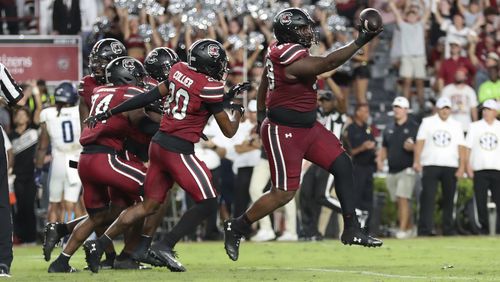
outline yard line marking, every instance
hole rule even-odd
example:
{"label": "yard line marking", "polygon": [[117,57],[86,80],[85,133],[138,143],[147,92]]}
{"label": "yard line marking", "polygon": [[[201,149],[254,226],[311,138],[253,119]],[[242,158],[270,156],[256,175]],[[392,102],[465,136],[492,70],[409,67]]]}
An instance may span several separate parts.
{"label": "yard line marking", "polygon": [[240,267],[237,269],[248,270],[275,270],[298,271],[308,271],[321,272],[344,273],[348,273],[364,275],[369,276],[375,276],[388,278],[409,279],[437,280],[477,280],[478,278],[459,276],[427,276],[405,275],[391,274],[369,271],[360,271],[350,270],[334,269],[312,268],[277,268],[255,267]]}

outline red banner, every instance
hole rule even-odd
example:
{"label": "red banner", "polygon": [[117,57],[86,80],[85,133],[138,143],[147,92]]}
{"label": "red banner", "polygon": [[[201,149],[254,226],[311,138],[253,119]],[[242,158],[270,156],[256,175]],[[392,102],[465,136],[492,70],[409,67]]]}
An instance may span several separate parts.
{"label": "red banner", "polygon": [[56,36],[52,37],[40,36],[30,36],[6,37],[0,36],[0,62],[4,64],[9,70],[13,77],[18,81],[22,81],[34,79],[43,79],[47,81],[59,81],[64,80],[77,81],[81,78],[82,72],[82,55],[80,37],[76,36]]}

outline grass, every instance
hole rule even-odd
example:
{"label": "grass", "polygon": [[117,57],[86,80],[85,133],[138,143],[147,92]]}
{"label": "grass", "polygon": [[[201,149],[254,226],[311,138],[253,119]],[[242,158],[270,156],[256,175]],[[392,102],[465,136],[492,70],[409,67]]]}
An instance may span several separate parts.
{"label": "grass", "polygon": [[[222,242],[206,243],[180,243],[176,248],[180,255],[180,259],[188,270],[184,273],[172,273],[164,268],[156,268],[152,270],[132,271],[121,271],[105,270],[95,274],[85,271],[69,274],[48,274],[47,269],[49,264],[43,260],[40,247],[15,247],[15,257],[12,269],[12,281],[171,281],[465,281],[500,281],[500,237],[464,237],[444,238],[439,237],[405,240],[386,239],[382,248],[372,249],[355,246],[347,247],[336,241],[284,243],[279,242],[261,243],[242,242],[239,262],[231,262],[225,253]],[[81,270],[85,265],[83,252],[80,250],[70,261],[71,265]],[[58,255],[59,249],[53,252],[52,260]]]}

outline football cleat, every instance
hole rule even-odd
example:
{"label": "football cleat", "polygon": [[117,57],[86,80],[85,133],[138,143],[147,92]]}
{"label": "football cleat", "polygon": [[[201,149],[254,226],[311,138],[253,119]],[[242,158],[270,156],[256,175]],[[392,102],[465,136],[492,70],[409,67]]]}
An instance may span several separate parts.
{"label": "football cleat", "polygon": [[55,261],[51,263],[48,269],[48,273],[70,273],[77,272],[77,270],[66,263],[66,264],[58,260],[55,260]]}
{"label": "football cleat", "polygon": [[231,227],[234,223],[234,219],[232,220],[226,220],[224,223],[224,245],[226,252],[230,259],[234,261],[238,260],[239,252],[240,240],[241,242],[242,235],[239,234],[235,232],[234,228]]}
{"label": "football cleat", "polygon": [[87,240],[83,245],[83,247],[85,251],[85,259],[91,271],[95,273],[98,273],[100,264],[100,260],[102,255],[104,252],[104,250],[100,244],[97,240]]}
{"label": "football cleat", "polygon": [[164,245],[159,244],[161,243],[156,243],[151,246],[151,252],[155,259],[156,259],[162,262],[164,267],[165,266],[172,272],[185,272],[186,268],[177,260],[177,256],[176,252],[169,247]]}
{"label": "football cleat", "polygon": [[58,226],[62,224],[60,223],[47,223],[44,230],[44,239],[42,249],[43,247],[43,252],[45,261],[50,261],[51,255],[52,252],[55,247],[60,241],[63,236],[59,234],[58,230]]}
{"label": "football cleat", "polygon": [[151,269],[151,267],[147,266],[145,266],[136,261],[131,258],[128,258],[123,260],[115,259],[114,262],[113,268],[115,269],[128,270],[140,270]]}
{"label": "football cleat", "polygon": [[157,267],[165,267],[168,265],[167,264],[156,258],[155,254],[149,249],[145,250],[147,251],[141,252],[135,252],[131,254],[132,259],[136,261],[148,264]]}
{"label": "football cleat", "polygon": [[341,242],[345,245],[359,245],[367,247],[378,247],[382,246],[383,242],[380,240],[376,238],[370,236],[364,232],[358,227],[360,226],[354,226],[356,227],[351,227],[344,230],[343,234],[341,236]]}

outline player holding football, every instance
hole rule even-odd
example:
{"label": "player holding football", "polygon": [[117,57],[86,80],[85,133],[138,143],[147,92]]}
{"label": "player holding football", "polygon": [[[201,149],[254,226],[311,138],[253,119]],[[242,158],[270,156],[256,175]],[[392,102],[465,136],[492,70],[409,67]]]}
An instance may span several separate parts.
{"label": "player holding football", "polygon": [[[127,55],[127,50],[121,42],[112,38],[104,38],[95,43],[89,55],[89,67],[91,74],[83,77],[80,82],[78,88],[78,95],[80,96],[79,109],[81,124],[89,115],[89,110],[92,104],[91,98],[95,88],[106,84],[105,69],[108,63],[116,58]],[[49,262],[52,251],[61,238],[71,233],[74,228],[78,223],[86,218],[85,216],[66,223],[60,223],[54,222],[49,218],[49,223],[45,226],[44,235],[43,251],[45,260]],[[101,265],[105,268],[112,268],[116,254],[113,246],[111,244],[106,251],[106,258]],[[102,234],[106,228],[97,228],[97,234]],[[80,126],[81,130],[86,126]]]}
{"label": "player holding football", "polygon": [[353,174],[351,161],[334,134],[316,121],[317,92],[314,88],[317,75],[330,71],[341,65],[378,34],[382,31],[382,27],[372,32],[360,27],[360,33],[356,40],[324,57],[311,56],[308,49],[317,41],[317,36],[313,30],[314,22],[307,12],[298,8],[288,8],[278,13],[273,22],[274,33],[277,41],[269,46],[266,61],[266,66],[258,92],[258,103],[259,119],[262,123],[260,130],[264,147],[268,156],[271,172],[272,190],[262,196],[239,218],[227,220],[224,224],[226,253],[235,262],[238,258],[241,237],[251,232],[251,224],[292,200],[299,186],[302,159],[306,159],[328,171],[334,175],[336,192],[341,203],[344,221],[344,231],[340,240],[345,244],[355,244],[373,247],[381,246],[383,242],[366,234],[361,229],[355,213],[355,198],[353,188]]}
{"label": "player holding football", "polygon": [[[142,162],[122,158],[119,153],[123,151],[123,141],[130,131],[129,127],[136,126],[144,117],[144,113],[141,109],[117,115],[93,128],[85,128],[80,139],[83,149],[78,165],[78,172],[84,188],[83,196],[88,217],[81,221],[74,229],[66,247],[61,254],[49,267],[49,272],[73,272],[74,270],[68,263],[70,258],[87,237],[93,232],[95,227],[108,224],[114,220],[123,209],[140,200],[139,196],[140,188],[144,183],[145,167]],[[105,70],[107,83],[113,86],[96,87],[92,96],[92,106],[90,112],[96,114],[103,112],[138,94],[143,93],[144,79],[146,72],[142,64],[131,57],[120,57],[109,63]]]}
{"label": "player holding football", "polygon": [[87,263],[92,271],[97,272],[99,260],[105,247],[112,242],[111,240],[124,231],[133,223],[155,212],[163,201],[172,184],[176,181],[197,203],[183,215],[180,220],[161,242],[154,243],[151,250],[164,262],[171,271],[186,271],[177,259],[173,248],[180,239],[191,232],[206,218],[217,210],[216,193],[212,183],[210,170],[194,155],[194,143],[198,142],[208,120],[212,114],[225,136],[232,137],[237,131],[244,109],[241,105],[231,104],[230,108],[235,112],[235,119],[231,121],[222,104],[225,95],[232,96],[246,89],[247,85],[234,88],[229,93],[224,94],[224,81],[227,71],[227,54],[219,42],[208,39],[201,39],[192,44],[188,52],[188,63],[177,63],[171,68],[168,80],[144,95],[139,95],[116,107],[88,119],[89,126],[99,125],[98,121],[103,121],[121,112],[141,107],[167,95],[165,110],[160,129],[152,139],[149,152],[150,162],[145,183],[145,200],[123,212],[119,217],[98,240],[87,241],[84,245]]}

